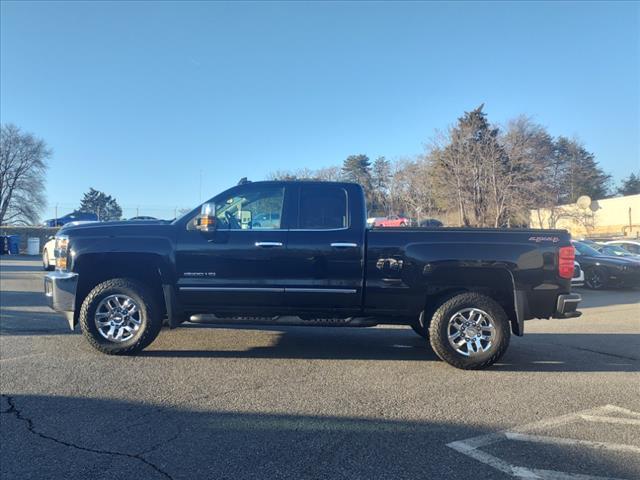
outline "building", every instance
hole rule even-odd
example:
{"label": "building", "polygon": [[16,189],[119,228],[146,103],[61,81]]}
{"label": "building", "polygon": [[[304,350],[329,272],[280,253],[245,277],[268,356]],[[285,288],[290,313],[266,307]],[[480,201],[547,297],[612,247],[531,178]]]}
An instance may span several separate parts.
{"label": "building", "polygon": [[566,229],[575,237],[606,238],[614,237],[635,238],[640,238],[640,194],[592,201],[590,206],[582,208],[575,204],[559,206],[552,209],[536,209],[530,211],[530,227],[535,228],[555,228]]}

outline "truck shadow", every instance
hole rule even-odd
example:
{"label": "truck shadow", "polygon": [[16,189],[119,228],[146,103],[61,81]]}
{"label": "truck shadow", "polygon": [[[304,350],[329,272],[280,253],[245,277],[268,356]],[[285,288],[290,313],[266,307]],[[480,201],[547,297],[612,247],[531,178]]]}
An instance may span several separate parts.
{"label": "truck shadow", "polygon": [[[0,404],[4,437],[1,466],[3,478],[46,478],[85,479],[99,469],[101,478],[171,479],[175,480],[196,478],[271,479],[353,478],[357,479],[408,478],[459,479],[478,478],[507,479],[512,477],[448,447],[449,443],[494,432],[467,421],[399,420],[345,416],[230,412],[212,409],[200,405],[195,409],[99,398],[15,394],[4,392]],[[502,448],[517,448],[518,456],[507,461],[529,468],[548,468],[568,472],[636,479],[639,472],[637,461],[620,462],[611,452],[590,450],[579,455],[569,446],[544,444],[546,464],[537,455],[540,445],[521,442],[517,445],[506,439],[496,445]],[[498,452],[498,456],[505,458],[506,452]],[[542,420],[538,415],[528,421]]]}
{"label": "truck shadow", "polygon": [[[190,325],[183,329],[164,333],[151,348],[139,354],[146,357],[292,359],[327,360],[440,361],[428,343],[408,329],[394,328],[357,329],[350,328],[310,327],[243,327],[247,330],[278,332],[269,336],[269,345],[255,345],[255,333],[246,332],[247,338],[243,339],[237,329],[227,329],[220,327],[203,327]],[[530,333],[522,338],[515,338],[505,356],[489,370],[495,371],[582,372],[640,372],[640,334],[580,334]],[[630,347],[621,352],[615,348],[623,342]],[[194,350],[193,345],[200,347]]]}

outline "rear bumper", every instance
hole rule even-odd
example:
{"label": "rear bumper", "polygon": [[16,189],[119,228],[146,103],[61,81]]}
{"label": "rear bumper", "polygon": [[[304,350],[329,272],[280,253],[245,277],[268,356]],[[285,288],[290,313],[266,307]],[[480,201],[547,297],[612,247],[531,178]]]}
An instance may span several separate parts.
{"label": "rear bumper", "polygon": [[576,310],[579,303],[582,299],[580,294],[574,293],[569,294],[564,294],[558,295],[555,314],[554,312],[553,318],[562,318],[560,319],[579,317],[582,313]]}
{"label": "rear bumper", "polygon": [[44,276],[44,291],[48,306],[58,312],[65,314],[71,328],[73,329],[75,325],[74,318],[74,313],[76,302],[76,294],[78,282],[78,274],[69,272],[63,272],[55,271]]}

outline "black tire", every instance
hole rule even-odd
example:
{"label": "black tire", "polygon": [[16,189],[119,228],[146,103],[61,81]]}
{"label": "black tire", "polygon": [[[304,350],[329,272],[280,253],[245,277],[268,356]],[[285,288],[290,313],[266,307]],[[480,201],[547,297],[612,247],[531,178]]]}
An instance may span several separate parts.
{"label": "black tire", "polygon": [[[103,353],[113,355],[130,355],[141,351],[153,342],[161,330],[163,321],[157,299],[146,286],[134,280],[121,278],[116,278],[100,283],[87,295],[82,304],[79,317],[81,331],[91,346]],[[139,330],[128,340],[116,343],[105,338],[100,334],[94,320],[94,316],[101,301],[109,295],[123,294],[134,300],[139,307],[141,324]]]}
{"label": "black tire", "polygon": [[[454,296],[442,303],[435,312],[430,323],[430,343],[437,356],[456,368],[465,369],[480,369],[491,365],[501,358],[508,348],[511,333],[509,321],[504,310],[496,301],[489,297],[478,293],[466,292]],[[487,313],[493,320],[495,336],[491,343],[491,347],[485,352],[480,352],[470,356],[466,356],[458,352],[450,345],[448,337],[449,333],[449,321],[455,313],[468,308],[477,308]]]}
{"label": "black tire", "polygon": [[425,314],[424,310],[420,315],[418,319],[410,326],[416,334],[425,339],[429,339],[429,324],[425,325],[425,320],[424,322]]}
{"label": "black tire", "polygon": [[43,268],[45,271],[51,271],[55,268],[54,267],[50,265],[49,260],[48,253],[46,249],[44,249],[43,252],[42,256]]}
{"label": "black tire", "polygon": [[596,267],[592,267],[585,270],[585,278],[584,285],[588,288],[594,290],[602,290],[605,286],[605,276],[604,272],[600,269]]}

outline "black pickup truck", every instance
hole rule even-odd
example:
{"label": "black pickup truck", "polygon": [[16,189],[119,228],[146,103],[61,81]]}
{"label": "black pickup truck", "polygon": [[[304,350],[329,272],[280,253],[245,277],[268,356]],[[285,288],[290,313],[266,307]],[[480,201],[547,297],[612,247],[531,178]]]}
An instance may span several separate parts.
{"label": "black pickup truck", "polygon": [[91,345],[107,354],[133,354],[151,344],[165,323],[173,329],[185,321],[342,326],[409,325],[422,337],[428,338],[435,353],[453,366],[468,369],[486,367],[500,358],[508,347],[511,333],[523,336],[525,320],[533,318],[566,318],[581,315],[576,309],[581,297],[571,292],[570,284],[574,266],[574,251],[567,231],[448,228],[367,228],[364,194],[359,184],[315,182],[253,182],[233,187],[173,222],[111,222],[80,225],[63,229],[56,239],[56,271],[45,276],[44,289],[50,307],[65,314],[72,329],[78,324]]}

